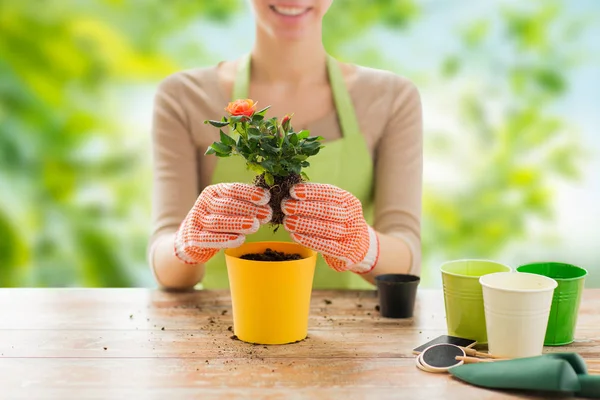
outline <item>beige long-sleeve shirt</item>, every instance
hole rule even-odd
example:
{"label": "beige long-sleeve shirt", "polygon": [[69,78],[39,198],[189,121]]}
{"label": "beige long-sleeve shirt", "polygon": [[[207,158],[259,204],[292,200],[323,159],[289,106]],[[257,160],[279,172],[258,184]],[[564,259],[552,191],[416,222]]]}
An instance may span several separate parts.
{"label": "beige long-sleeve shirt", "polygon": [[[422,116],[420,98],[417,89],[409,80],[389,72],[357,66],[355,77],[349,89],[361,130],[373,159],[375,172],[374,227],[376,231],[398,237],[407,243],[412,253],[412,273],[420,274],[421,247],[420,234],[422,175]],[[152,232],[149,249],[160,235],[175,232],[205,186],[210,185],[217,158],[204,156],[204,151],[213,141],[218,140],[218,131],[202,122],[207,119],[221,119],[223,108],[228,101],[218,82],[217,66],[183,71],[170,76],[161,83],[155,97],[152,137],[153,143],[153,165]],[[310,129],[312,135],[324,136],[325,141],[337,139],[342,135],[335,110],[310,125],[296,128]]]}

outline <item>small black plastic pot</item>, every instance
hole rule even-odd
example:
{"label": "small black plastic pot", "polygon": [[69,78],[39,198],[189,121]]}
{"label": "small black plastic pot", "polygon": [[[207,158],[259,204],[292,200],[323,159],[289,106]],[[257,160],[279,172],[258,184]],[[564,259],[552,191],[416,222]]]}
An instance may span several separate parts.
{"label": "small black plastic pot", "polygon": [[381,317],[392,318],[411,318],[413,315],[417,288],[420,282],[419,276],[404,274],[384,274],[376,277],[375,279],[378,291],[380,310]]}

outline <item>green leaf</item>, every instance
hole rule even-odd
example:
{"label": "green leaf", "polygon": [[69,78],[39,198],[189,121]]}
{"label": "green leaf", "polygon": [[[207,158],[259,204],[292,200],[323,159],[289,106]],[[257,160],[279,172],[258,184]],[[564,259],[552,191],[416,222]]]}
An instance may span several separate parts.
{"label": "green leaf", "polygon": [[257,152],[259,147],[260,142],[255,140],[250,140],[249,142],[248,140],[247,148],[253,152]]}
{"label": "green leaf", "polygon": [[236,141],[231,137],[226,134],[221,130],[220,131],[220,138],[222,143],[228,146],[234,146],[236,143]]}
{"label": "green leaf", "polygon": [[302,171],[300,174],[305,181],[309,181],[310,180],[308,175],[304,172]]}
{"label": "green leaf", "polygon": [[242,138],[247,139],[248,139],[248,133],[244,123],[239,123],[234,126],[234,129]]}
{"label": "green leaf", "polygon": [[324,138],[320,136],[313,136],[305,139],[306,142],[309,142],[322,141]]}
{"label": "green leaf", "polygon": [[299,140],[305,139],[309,137],[310,133],[308,130],[302,130],[296,134]]}
{"label": "green leaf", "polygon": [[229,122],[219,121],[211,120],[207,120],[203,122],[206,124],[210,124],[216,127],[220,127],[219,128],[229,125]]}
{"label": "green leaf", "polygon": [[307,159],[308,157],[308,155],[302,154],[298,154],[293,157],[292,160],[296,161],[301,162]]}
{"label": "green leaf", "polygon": [[308,143],[304,143],[302,146],[302,150],[311,151],[312,151],[321,147],[321,144],[317,142],[310,142]]}
{"label": "green leaf", "polygon": [[254,163],[247,163],[247,165],[248,169],[258,174],[261,174],[265,172],[265,170],[261,165]]}
{"label": "green leaf", "polygon": [[244,121],[248,119],[248,117],[242,115],[240,116],[234,116],[230,117],[231,124],[232,123],[238,123]]}
{"label": "green leaf", "polygon": [[247,135],[249,140],[254,141],[255,141],[259,140],[262,136],[261,132],[256,128],[252,127],[249,127],[247,130]]}
{"label": "green leaf", "polygon": [[229,155],[229,154],[232,150],[231,146],[229,146],[219,142],[215,142],[209,147],[212,147],[218,155],[219,154],[225,154]]}
{"label": "green leaf", "polygon": [[319,153],[320,149],[321,148],[317,148],[317,149],[306,150],[307,155],[312,156],[314,156]]}
{"label": "green leaf", "polygon": [[264,169],[268,171],[272,171],[275,165],[274,161],[270,160],[266,159],[268,160],[263,160],[261,163],[261,165]]}
{"label": "green leaf", "polygon": [[265,150],[271,153],[276,154],[280,153],[281,152],[281,148],[275,147],[265,142],[261,142],[261,147]]}
{"label": "green leaf", "polygon": [[296,145],[298,144],[299,140],[299,135],[295,133],[292,133],[289,138],[290,143],[295,146]]}
{"label": "green leaf", "polygon": [[271,106],[268,106],[264,108],[255,113],[255,115],[259,115],[264,116],[266,112]]}
{"label": "green leaf", "polygon": [[266,183],[270,186],[274,185],[274,178],[272,174],[268,172],[265,172],[264,177]]}
{"label": "green leaf", "polygon": [[205,155],[209,155],[214,154],[217,152],[210,146],[206,149]]}

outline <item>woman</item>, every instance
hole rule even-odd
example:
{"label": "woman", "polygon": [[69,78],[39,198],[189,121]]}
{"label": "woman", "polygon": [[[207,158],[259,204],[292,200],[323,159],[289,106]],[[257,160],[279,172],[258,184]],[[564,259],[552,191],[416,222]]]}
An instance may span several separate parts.
{"label": "woman", "polygon": [[[156,94],[153,127],[154,163],[153,232],[150,242],[149,260],[157,282],[166,289],[188,289],[201,282],[205,288],[227,287],[227,276],[221,248],[237,246],[246,240],[294,240],[321,253],[314,280],[315,288],[369,288],[375,276],[386,273],[420,273],[420,225],[422,174],[422,120],[419,93],[411,82],[392,73],[338,62],[327,55],[322,42],[322,19],[333,0],[252,0],[256,21],[256,41],[250,54],[235,61],[220,62],[216,67],[190,70],[174,74],[162,82]],[[202,122],[207,119],[220,119],[229,100],[251,98],[263,106],[271,105],[268,115],[281,117],[292,112],[294,129],[309,129],[312,135],[323,135],[325,147],[311,162],[309,175],[313,183],[296,185],[283,206],[286,216],[285,226],[275,234],[265,224],[271,218],[267,192],[247,184],[253,177],[237,161],[202,155],[207,147],[218,138],[218,131]]]}

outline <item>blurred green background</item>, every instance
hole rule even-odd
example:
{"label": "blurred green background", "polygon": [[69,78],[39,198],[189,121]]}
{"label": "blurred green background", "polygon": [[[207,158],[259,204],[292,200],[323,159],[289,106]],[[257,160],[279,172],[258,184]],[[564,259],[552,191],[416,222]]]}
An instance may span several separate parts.
{"label": "blurred green background", "polygon": [[[586,285],[600,287],[600,210],[600,137],[596,129],[600,124],[600,2],[579,0],[507,1],[374,0],[369,2],[336,0],[325,21],[324,39],[329,52],[342,60],[393,71],[411,78],[421,90],[425,122],[425,177],[423,223],[423,273],[425,286],[440,286],[438,266],[443,260],[459,258],[491,258],[513,265],[538,260],[559,260],[579,264],[591,271]],[[253,18],[246,1],[68,0],[41,3],[31,0],[0,2],[0,286],[154,286],[145,258],[146,243],[150,228],[150,127],[153,95],[159,80],[178,69],[208,66],[248,51],[254,38]]]}

